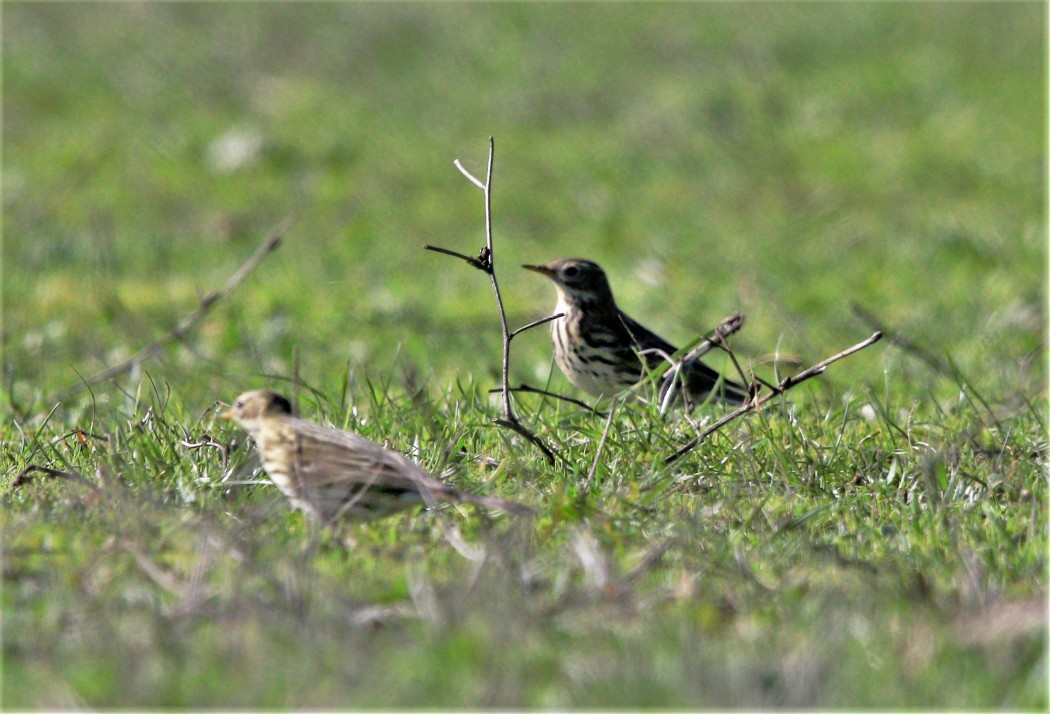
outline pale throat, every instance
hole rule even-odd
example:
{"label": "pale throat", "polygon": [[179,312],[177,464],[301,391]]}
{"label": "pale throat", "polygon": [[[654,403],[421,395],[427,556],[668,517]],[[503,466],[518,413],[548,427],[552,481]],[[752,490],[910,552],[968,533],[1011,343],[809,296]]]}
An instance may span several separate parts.
{"label": "pale throat", "polygon": [[568,315],[571,308],[573,308],[573,304],[566,291],[558,285],[557,292],[557,300],[552,314],[564,313]]}
{"label": "pale throat", "polygon": [[588,305],[597,301],[597,295],[592,291],[571,291],[557,284],[557,301],[553,315],[562,312],[568,314],[578,310],[585,309]]}

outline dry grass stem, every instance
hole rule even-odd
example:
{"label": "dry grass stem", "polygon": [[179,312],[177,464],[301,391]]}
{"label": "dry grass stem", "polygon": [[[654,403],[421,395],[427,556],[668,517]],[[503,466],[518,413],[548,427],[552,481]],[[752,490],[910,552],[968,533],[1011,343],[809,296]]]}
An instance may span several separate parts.
{"label": "dry grass stem", "polygon": [[264,259],[278,247],[291,219],[286,217],[270,234],[256,250],[227,281],[222,288],[207,293],[201,297],[198,307],[168,332],[153,342],[147,345],[130,357],[87,377],[47,400],[51,402],[61,402],[85,389],[131,371],[140,364],[151,358],[169,343],[180,340],[187,334],[223,299],[233,292]]}

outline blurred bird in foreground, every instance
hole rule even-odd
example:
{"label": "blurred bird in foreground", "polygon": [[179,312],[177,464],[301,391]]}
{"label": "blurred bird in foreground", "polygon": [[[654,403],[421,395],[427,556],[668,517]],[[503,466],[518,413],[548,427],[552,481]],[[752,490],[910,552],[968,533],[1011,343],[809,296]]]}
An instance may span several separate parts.
{"label": "blurred bird in foreground", "polygon": [[431,507],[440,502],[467,503],[518,514],[531,511],[520,504],[458,491],[424,471],[401,455],[353,433],[316,425],[294,416],[289,401],[278,393],[257,389],[240,395],[223,417],[234,420],[249,433],[256,444],[268,476],[293,505],[328,525],[338,520],[355,521],[367,520],[418,506]]}
{"label": "blurred bird in foreground", "polygon": [[[635,385],[677,351],[675,347],[618,309],[604,271],[594,262],[576,258],[566,258],[540,265],[523,265],[527,269],[544,275],[554,282],[559,297],[553,313],[563,312],[565,317],[550,322],[555,360],[561,370],[574,386],[596,397],[611,397]],[[740,405],[750,396],[747,387],[723,377],[696,358],[686,354],[679,370],[669,370],[663,375],[660,392],[661,404],[672,387],[683,388],[689,404],[704,401],[712,391],[719,400]]]}

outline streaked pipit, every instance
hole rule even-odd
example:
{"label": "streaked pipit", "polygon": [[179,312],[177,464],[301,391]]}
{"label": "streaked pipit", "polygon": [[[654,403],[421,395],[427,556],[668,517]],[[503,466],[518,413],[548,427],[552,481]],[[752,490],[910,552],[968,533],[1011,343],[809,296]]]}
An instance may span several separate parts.
{"label": "streaked pipit", "polygon": [[294,416],[289,401],[279,394],[264,389],[242,393],[222,416],[234,420],[248,432],[258,448],[263,466],[271,480],[294,506],[327,524],[339,520],[356,521],[379,517],[417,506],[432,506],[439,502],[472,503],[483,507],[517,513],[529,512],[528,508],[508,501],[461,492],[443,483],[397,453],[356,434],[314,424]]}
{"label": "streaked pipit", "polygon": [[[676,351],[675,347],[618,309],[604,271],[594,262],[576,258],[564,258],[540,265],[523,265],[527,269],[545,275],[554,282],[559,297],[553,313],[563,312],[565,317],[551,322],[551,333],[556,363],[571,383],[581,390],[598,397],[610,397],[635,385]],[[714,389],[716,398],[726,402],[741,404],[748,396],[747,388],[733,381],[720,377],[719,373],[696,359],[683,362],[678,377],[684,385],[689,403],[702,402]],[[664,374],[661,395],[667,390],[673,375],[671,370]]]}

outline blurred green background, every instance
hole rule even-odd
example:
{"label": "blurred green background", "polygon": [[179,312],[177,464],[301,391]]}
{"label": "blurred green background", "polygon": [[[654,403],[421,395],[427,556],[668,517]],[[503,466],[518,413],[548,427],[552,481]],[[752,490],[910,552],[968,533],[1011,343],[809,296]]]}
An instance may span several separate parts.
{"label": "blurred green background", "polygon": [[[1046,3],[698,3],[654,4],[3,3],[3,362],[4,704],[23,707],[200,706],[912,706],[1045,708],[1046,480]],[[483,173],[489,135],[497,141],[493,202],[497,268],[513,327],[550,313],[555,293],[547,281],[517,266],[575,254],[601,262],[625,311],[680,344],[739,309],[749,318],[733,347],[769,378],[773,353],[811,364],[871,334],[850,304],[856,303],[958,370],[935,369],[883,341],[723,432],[671,468],[660,464],[692,427],[634,404],[618,410],[606,445],[602,418],[530,397],[520,400],[528,421],[567,456],[557,467],[492,423],[481,391],[499,382],[499,327],[488,281],[465,263],[421,249],[426,242],[474,255],[484,242],[482,195],[451,163]],[[250,476],[252,456],[239,429],[217,425],[209,406],[256,386],[287,388],[297,359],[304,413],[413,453],[461,487],[525,501],[539,512],[530,527],[454,512],[412,514],[352,529],[349,545],[313,530],[265,485],[231,488],[224,479]],[[188,336],[131,373],[55,404],[54,395],[159,337],[198,306],[287,216],[295,217],[282,245]],[[542,384],[551,372],[550,341],[540,329],[515,339],[511,380]],[[82,471],[103,494],[57,479],[13,490],[10,477],[28,464]],[[455,552],[454,530],[490,556],[482,567]],[[231,452],[193,448],[212,433]]]}
{"label": "blurred green background", "polygon": [[[158,336],[195,307],[198,295],[219,285],[281,219],[296,216],[285,243],[193,336],[194,355],[178,349],[152,373],[182,384],[197,398],[226,396],[255,383],[252,373],[288,373],[296,345],[304,379],[325,387],[337,383],[346,365],[379,370],[406,359],[437,385],[469,374],[496,376],[499,329],[484,277],[464,264],[421,250],[429,242],[473,254],[483,244],[481,194],[451,166],[456,157],[480,175],[490,134],[496,138],[494,209],[497,262],[513,323],[539,318],[554,305],[552,286],[517,265],[578,254],[605,266],[622,307],[673,341],[683,342],[738,308],[750,319],[736,344],[746,357],[781,351],[812,362],[869,334],[848,307],[855,300],[936,353],[950,353],[984,388],[999,392],[1034,382],[1029,366],[1044,334],[1045,8],[1040,3],[380,4],[63,4],[9,3],[4,6],[4,345],[9,397],[22,404],[60,389]],[[543,380],[550,367],[548,339],[539,331],[517,341],[514,379]],[[891,349],[855,357],[849,372],[868,382],[886,368],[913,378]]]}

